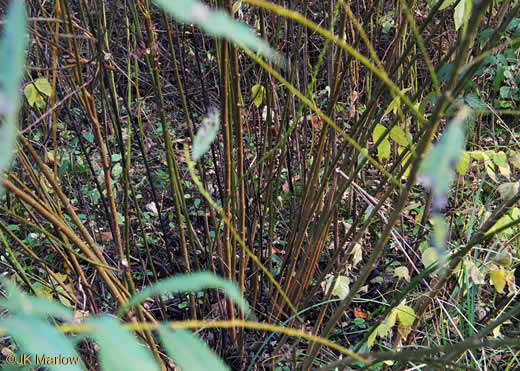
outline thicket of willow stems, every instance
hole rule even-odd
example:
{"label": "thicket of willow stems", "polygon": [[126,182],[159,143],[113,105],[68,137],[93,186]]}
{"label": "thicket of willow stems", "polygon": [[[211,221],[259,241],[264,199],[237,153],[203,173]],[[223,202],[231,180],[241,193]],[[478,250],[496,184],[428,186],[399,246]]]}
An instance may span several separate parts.
{"label": "thicket of willow stems", "polygon": [[[0,227],[10,241],[1,248],[19,251],[18,260],[6,259],[7,268],[18,273],[30,290],[36,281],[59,283],[77,308],[92,314],[113,310],[143,286],[176,273],[209,270],[237,282],[260,320],[272,323],[289,320],[288,327],[308,326],[314,335],[329,336],[390,245],[412,191],[423,191],[415,185],[421,158],[444,123],[446,109],[465,88],[485,59],[476,57],[491,53],[504,41],[500,37],[509,21],[518,14],[519,5],[487,0],[476,1],[465,32],[454,33],[451,14],[415,1],[281,1],[277,4],[258,0],[245,0],[243,19],[258,28],[259,34],[286,57],[286,68],[268,64],[226,42],[204,34],[190,25],[177,24],[146,0],[109,2],[57,0],[53,2],[28,1],[32,34],[28,70],[31,80],[45,75],[55,89],[48,106],[41,110],[25,103],[17,163],[4,184],[8,194]],[[191,143],[202,116],[214,108],[220,111],[221,133],[196,170],[203,183],[224,210],[227,224],[188,181],[182,143]],[[374,125],[385,120],[385,108],[401,90],[411,87],[394,118],[387,122],[388,130],[400,123],[410,128],[415,145],[409,161],[406,150],[383,166],[375,164],[377,143],[371,142]],[[267,334],[253,333],[238,327],[213,341],[223,356],[241,355],[229,361],[242,368]],[[323,296],[320,284],[328,274],[342,274],[355,244],[363,242],[364,259],[346,299],[331,304],[331,290]],[[399,291],[377,318],[381,320],[419,285],[426,292],[414,306],[419,319],[436,300],[449,278],[447,273],[433,282],[423,274]],[[215,292],[201,303],[191,294],[187,319],[242,318],[233,307]],[[335,360],[317,344],[303,344],[283,335],[269,352],[273,357],[285,354],[289,345],[302,349],[301,367],[310,368],[316,359]],[[482,239],[489,228],[519,199],[520,194],[498,208],[451,261],[449,271]],[[167,307],[171,304],[159,299],[153,306],[141,307],[132,321],[170,320],[184,318]],[[427,227],[418,239],[401,246],[411,268],[420,243],[429,236]],[[481,51],[474,41],[483,24],[497,29]],[[257,83],[265,87],[264,106],[252,105],[251,87]],[[39,232],[46,242],[34,248],[24,241],[21,232]],[[435,90],[440,98],[423,113],[414,105]],[[395,10],[395,27],[385,34],[379,20],[391,10]],[[449,61],[454,66],[447,80],[440,85],[434,72]],[[456,360],[471,344],[443,351],[445,362]],[[395,345],[421,344],[421,337],[413,330],[408,339],[395,339]],[[120,154],[121,176],[114,183],[112,154]],[[159,216],[151,221],[144,216],[145,207],[153,201]],[[277,288],[244,247],[261,261],[279,284]],[[101,195],[97,202],[83,193],[87,183]],[[161,187],[154,172],[162,168],[169,176]],[[210,4],[232,10],[232,0],[219,0]],[[142,338],[157,352],[154,337],[145,331]],[[84,174],[75,174],[78,160],[90,169]],[[64,173],[59,169],[65,159],[72,165]],[[475,337],[481,341],[492,328],[486,328]],[[371,160],[359,155],[359,150],[366,147]],[[20,223],[21,229],[15,232],[7,225]],[[312,311],[294,314],[320,302]],[[87,141],[84,132],[93,133],[94,141]],[[430,355],[416,353],[416,361]],[[67,282],[55,274],[67,273]],[[514,308],[502,322],[519,311]],[[80,214],[89,215],[87,223]]]}

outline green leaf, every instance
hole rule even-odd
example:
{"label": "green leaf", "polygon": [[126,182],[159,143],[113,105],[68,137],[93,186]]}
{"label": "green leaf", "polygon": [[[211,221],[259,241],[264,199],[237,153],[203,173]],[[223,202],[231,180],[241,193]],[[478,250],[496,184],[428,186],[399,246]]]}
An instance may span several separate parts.
{"label": "green leaf", "polygon": [[468,152],[462,152],[460,159],[457,165],[456,169],[459,174],[463,176],[466,175],[467,172],[469,168],[471,160],[471,158]]}
{"label": "green leaf", "polygon": [[506,154],[502,151],[493,153],[493,157],[492,158],[493,162],[497,165],[501,174],[506,177],[510,177],[511,173]]}
{"label": "green leaf", "polygon": [[47,369],[59,371],[74,370],[83,370],[81,359],[72,345],[71,341],[47,322],[44,320],[22,315],[12,315],[0,321],[0,328],[4,329],[16,342],[21,348],[21,353],[31,355],[31,362],[36,363],[36,356],[40,357],[39,360],[44,360]]}
{"label": "green leaf", "polygon": [[[391,146],[389,140],[386,138],[381,141],[377,148],[379,161],[380,159],[381,163],[390,158],[390,154]],[[373,135],[372,135],[374,143],[376,143],[386,130],[386,129],[383,125],[379,124],[377,124],[374,129],[373,131]]]}
{"label": "green leaf", "polygon": [[402,128],[396,125],[391,129],[390,134],[391,139],[398,143],[400,145],[404,147],[405,147],[409,144],[409,140],[406,134]]}
{"label": "green leaf", "polygon": [[213,10],[197,0],[153,0],[156,4],[165,10],[178,21],[189,24],[195,24],[208,33],[216,37],[222,37],[240,46],[246,47],[274,62],[278,61],[281,58],[277,52],[270,47],[268,43],[253,32],[250,27],[242,23],[236,21],[226,12],[222,10]]}
{"label": "green leaf", "polygon": [[181,275],[159,281],[148,287],[130,298],[127,304],[122,307],[119,311],[119,315],[126,313],[131,308],[137,305],[150,297],[157,296],[169,293],[174,293],[195,292],[210,288],[220,289],[236,303],[246,315],[250,315],[250,309],[246,300],[243,298],[239,289],[233,282],[219,277],[209,272],[197,272],[197,273]]}
{"label": "green leaf", "polygon": [[254,103],[257,108],[262,104],[264,97],[265,92],[265,88],[263,86],[259,85],[254,85],[252,88],[252,98]]}
{"label": "green leaf", "polygon": [[18,114],[20,103],[19,90],[25,69],[25,52],[27,41],[27,19],[24,7],[24,2],[20,0],[12,1],[6,17],[6,23],[3,28],[3,34],[0,40],[0,150],[0,176],[2,176],[12,160],[15,151],[17,130]]}
{"label": "green leaf", "polygon": [[465,145],[465,141],[463,124],[468,116],[471,114],[471,110],[468,106],[464,105],[458,112],[440,139],[433,149],[426,157],[421,166],[420,172],[421,182],[424,186],[432,190],[434,207],[438,210],[442,209],[447,201],[447,194],[455,177],[455,170]]}
{"label": "green leaf", "polygon": [[56,302],[45,299],[41,297],[29,296],[23,293],[11,280],[5,278],[1,280],[1,282],[7,292],[7,298],[0,299],[0,306],[8,310],[12,314],[23,314],[28,316],[45,318],[51,316],[66,320],[73,320],[74,315],[71,309],[67,308]]}
{"label": "green leaf", "polygon": [[108,316],[103,316],[84,322],[87,326],[93,329],[89,336],[93,338],[99,346],[99,361],[103,370],[133,370],[137,371],[142,370],[161,370],[151,353],[146,346],[140,343],[135,336],[124,327],[120,322],[113,318]]}
{"label": "green leaf", "polygon": [[472,6],[472,0],[460,0],[456,7],[455,6],[454,15],[455,29],[458,30],[469,18],[471,14]]}
{"label": "green leaf", "polygon": [[[455,3],[456,0],[445,0],[440,7],[439,10],[441,10],[445,9]],[[439,2],[440,2],[444,0],[439,0]]]}
{"label": "green leaf", "polygon": [[192,156],[194,161],[199,160],[209,149],[212,143],[215,139],[218,133],[220,123],[219,114],[218,110],[212,110],[203,120],[201,126],[196,135],[194,139],[193,148],[193,152]]}
{"label": "green leaf", "polygon": [[172,330],[166,326],[162,326],[159,333],[161,341],[169,356],[173,358],[177,366],[184,370],[202,371],[206,370],[225,371],[230,369],[208,346],[208,345],[190,332],[184,329]]}

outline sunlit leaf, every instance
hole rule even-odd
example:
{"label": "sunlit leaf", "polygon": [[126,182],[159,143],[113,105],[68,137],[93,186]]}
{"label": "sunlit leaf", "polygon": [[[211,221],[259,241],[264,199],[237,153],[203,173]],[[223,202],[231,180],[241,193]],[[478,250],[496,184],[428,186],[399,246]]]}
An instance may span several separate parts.
{"label": "sunlit leaf", "polygon": [[265,88],[263,86],[259,85],[254,85],[251,90],[253,90],[252,91],[251,95],[254,103],[257,108],[262,104],[264,97],[265,92]]}
{"label": "sunlit leaf", "polygon": [[46,78],[42,77],[34,81],[27,84],[24,90],[24,93],[31,107],[35,104],[42,109],[45,105],[44,96],[51,96],[52,88],[49,82]]}
{"label": "sunlit leaf", "polygon": [[503,269],[495,269],[497,270],[490,271],[489,274],[490,279],[492,283],[497,291],[497,292],[502,293],[505,287],[506,283],[506,271]]}
{"label": "sunlit leaf", "polygon": [[413,324],[416,318],[414,309],[412,307],[405,305],[402,304],[397,307],[397,316],[401,325],[402,326],[410,328]]}
{"label": "sunlit leaf", "polygon": [[250,27],[242,23],[235,21],[228,13],[223,10],[214,10],[197,0],[152,0],[159,6],[165,10],[178,21],[188,24],[195,24],[212,36],[224,38],[240,46],[244,46],[275,62],[280,58],[278,53],[270,47],[266,41],[256,35]]}
{"label": "sunlit leaf", "polygon": [[193,160],[196,161],[200,159],[209,149],[211,145],[215,139],[218,133],[220,123],[219,114],[218,110],[213,110],[202,121],[201,126],[196,135],[194,139],[192,155]]}
{"label": "sunlit leaf", "polygon": [[398,266],[400,267],[395,268],[394,272],[394,276],[404,279],[406,282],[410,282],[410,277],[409,272],[407,267],[403,266]]}
{"label": "sunlit leaf", "polygon": [[184,370],[207,370],[224,371],[229,369],[219,357],[210,349],[206,343],[190,332],[183,329],[173,330],[164,325],[159,332],[161,341],[168,354],[172,357],[178,367]]}
{"label": "sunlit leaf", "polygon": [[465,263],[466,270],[468,275],[471,279],[472,282],[477,285],[480,285],[485,283],[485,278],[484,276],[472,260],[467,260]]}
{"label": "sunlit leaf", "polygon": [[507,161],[507,157],[505,153],[502,151],[493,154],[495,155],[492,158],[493,162],[497,165],[501,174],[506,177],[510,177],[511,173],[509,165]]}
{"label": "sunlit leaf", "polygon": [[398,143],[400,145],[404,147],[406,147],[409,143],[409,141],[408,137],[405,132],[402,128],[396,125],[391,129],[390,134],[391,139]]}
{"label": "sunlit leaf", "polygon": [[468,152],[462,152],[461,156],[456,168],[457,172],[461,175],[466,175],[467,172],[470,166],[471,158]]}
{"label": "sunlit leaf", "polygon": [[[339,276],[335,282],[332,291],[332,295],[341,298],[339,299],[344,299],[348,295],[350,282],[349,278],[345,276]],[[331,286],[334,281],[334,275],[329,275],[324,282],[321,283],[322,288],[326,294],[328,292]]]}

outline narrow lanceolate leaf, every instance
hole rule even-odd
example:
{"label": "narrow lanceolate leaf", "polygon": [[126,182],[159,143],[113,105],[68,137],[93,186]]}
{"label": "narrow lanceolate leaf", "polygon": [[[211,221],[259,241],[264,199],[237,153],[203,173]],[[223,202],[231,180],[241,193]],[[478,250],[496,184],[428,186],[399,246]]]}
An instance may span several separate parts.
{"label": "narrow lanceolate leaf", "polygon": [[[68,371],[83,370],[82,362],[71,342],[65,335],[58,331],[45,320],[23,315],[12,315],[0,321],[0,328],[13,338],[20,347],[20,354],[30,354],[32,364],[46,365],[46,369],[53,371]],[[39,359],[35,359],[38,355]]]}
{"label": "narrow lanceolate leaf", "polygon": [[455,117],[451,122],[439,141],[425,159],[421,165],[420,178],[423,185],[432,190],[433,198],[433,202],[436,210],[442,209],[447,201],[447,195],[455,176],[455,170],[465,146],[464,128],[463,124],[467,118],[471,113],[471,109],[467,106],[462,106]]}
{"label": "narrow lanceolate leaf", "polygon": [[226,295],[236,303],[244,313],[249,314],[250,310],[247,301],[243,298],[239,289],[233,282],[222,278],[208,272],[197,272],[197,273],[181,275],[159,281],[141,291],[129,299],[128,303],[120,309],[119,314],[123,314],[129,309],[137,305],[150,297],[162,295],[171,293],[174,294],[189,292],[194,292],[210,288],[220,289],[224,291]]}
{"label": "narrow lanceolate leaf", "polygon": [[208,345],[190,332],[183,329],[173,330],[164,325],[159,332],[161,342],[169,355],[173,358],[177,366],[184,370],[203,371],[207,370],[222,371],[230,370],[224,363],[208,346]]}
{"label": "narrow lanceolate leaf", "polygon": [[217,110],[213,110],[202,121],[201,126],[196,135],[194,139],[192,155],[193,160],[196,161],[200,159],[209,149],[212,143],[215,139],[218,133],[219,127],[219,113]]}
{"label": "narrow lanceolate leaf", "polygon": [[190,24],[195,24],[208,33],[216,37],[224,38],[240,46],[246,47],[275,62],[280,60],[279,54],[270,47],[268,43],[254,33],[251,28],[244,24],[236,21],[226,12],[222,10],[214,10],[203,4],[197,0],[153,0],[156,4],[165,10],[178,21]]}
{"label": "narrow lanceolate leaf", "polygon": [[27,41],[27,19],[24,7],[24,2],[20,0],[11,1],[11,5],[6,18],[6,23],[3,30],[3,34],[0,40],[0,177],[8,167],[13,157],[16,144],[17,126],[17,120],[20,102],[19,91],[25,67],[25,52]]}
{"label": "narrow lanceolate leaf", "polygon": [[103,316],[86,322],[88,327],[94,329],[90,335],[96,342],[99,346],[99,353],[98,358],[100,362],[102,370],[148,370],[152,371],[160,369],[152,354],[145,345],[140,343],[134,335],[130,332],[118,321],[114,318],[107,316]]}

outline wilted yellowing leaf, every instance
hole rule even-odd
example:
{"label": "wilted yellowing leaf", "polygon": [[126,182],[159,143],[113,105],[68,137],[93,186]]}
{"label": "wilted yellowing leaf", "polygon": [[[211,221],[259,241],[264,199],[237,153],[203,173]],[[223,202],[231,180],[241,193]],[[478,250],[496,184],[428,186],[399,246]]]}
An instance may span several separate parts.
{"label": "wilted yellowing leaf", "polygon": [[410,306],[401,304],[397,308],[397,316],[400,322],[401,326],[411,328],[416,318],[414,309]]}
{"label": "wilted yellowing leaf", "polygon": [[425,267],[429,267],[431,264],[436,263],[438,259],[438,255],[436,249],[432,247],[430,247],[425,250],[422,254],[422,261]]}
{"label": "wilted yellowing leaf", "polygon": [[410,277],[409,272],[407,267],[403,266],[398,266],[394,271],[394,276],[404,279],[406,282],[410,282]]}

